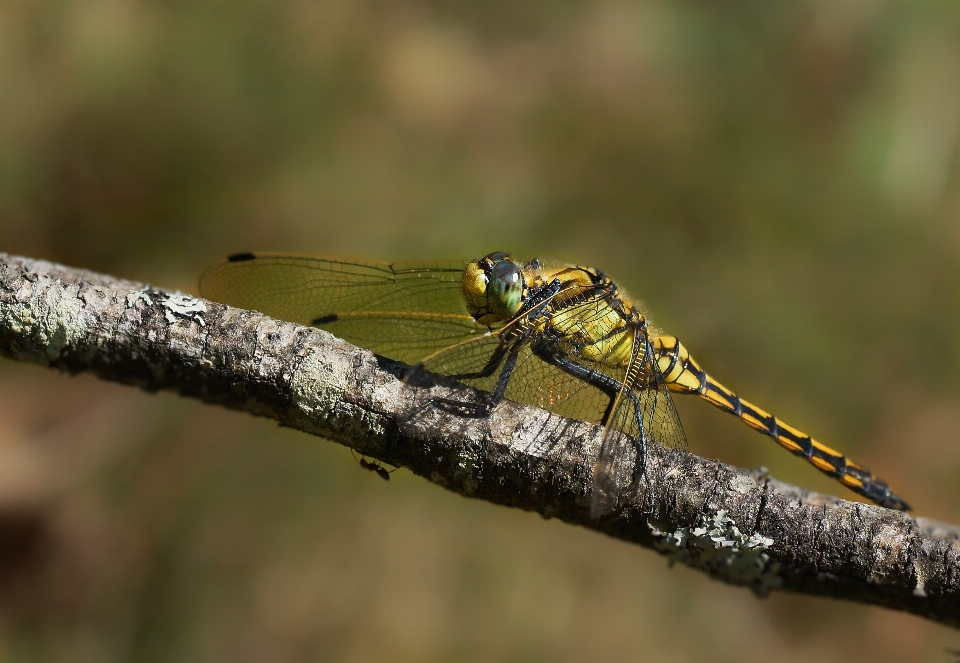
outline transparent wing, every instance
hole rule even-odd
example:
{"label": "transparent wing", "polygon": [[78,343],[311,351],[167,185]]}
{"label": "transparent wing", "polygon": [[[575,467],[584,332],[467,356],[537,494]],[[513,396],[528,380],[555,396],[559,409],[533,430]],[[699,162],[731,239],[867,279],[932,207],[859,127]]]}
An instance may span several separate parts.
{"label": "transparent wing", "polygon": [[654,442],[666,447],[686,448],[687,444],[681,423],[670,393],[654,359],[651,342],[644,330],[638,328],[635,333],[631,364],[623,376],[622,387],[605,431],[595,471],[591,499],[591,517],[597,519],[609,513],[619,506],[635,500],[646,477],[646,451],[649,443]]}
{"label": "transparent wing", "polygon": [[[448,376],[477,389],[494,393],[500,380],[504,364],[511,352],[515,352],[516,360],[503,394],[506,399],[543,408],[566,417],[600,423],[611,402],[611,396],[595,386],[553,365],[534,352],[534,347],[544,345],[544,330],[551,326],[550,317],[536,321],[537,313],[548,310],[550,300],[539,303],[538,310],[525,312],[502,327],[479,338],[468,340],[438,352],[423,360],[424,368],[432,372]],[[578,296],[577,287],[571,287],[560,293],[566,300],[563,307],[564,315],[577,319],[579,325],[591,326],[590,333],[600,333],[593,324],[599,316],[597,300]],[[575,361],[601,366],[574,356]],[[618,368],[604,366],[605,370],[617,373]],[[552,353],[564,352],[557,348]]]}
{"label": "transparent wing", "polygon": [[461,276],[467,261],[403,263],[355,262],[291,255],[259,253],[238,255],[209,269],[201,278],[200,291],[204,297],[237,307],[255,310],[280,319],[320,327],[350,342],[398,360],[413,364],[428,354],[472,335],[481,335],[486,329],[476,324],[466,310],[461,291]]}
{"label": "transparent wing", "polygon": [[609,404],[610,398],[600,390],[544,361],[532,352],[530,342],[526,339],[507,343],[502,335],[502,329],[444,349],[424,360],[422,367],[431,372],[447,376],[457,381],[485,392],[494,392],[500,379],[508,354],[514,349],[518,355],[503,397],[511,401],[533,405],[566,417],[599,423]]}

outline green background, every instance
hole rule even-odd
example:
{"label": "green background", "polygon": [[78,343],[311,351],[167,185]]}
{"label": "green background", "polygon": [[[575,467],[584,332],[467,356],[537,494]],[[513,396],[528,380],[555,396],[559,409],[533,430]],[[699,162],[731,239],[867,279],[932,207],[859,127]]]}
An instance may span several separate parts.
{"label": "green background", "polygon": [[[725,385],[879,473],[924,516],[960,522],[960,7],[956,2],[817,0],[695,2],[250,0],[7,0],[0,4],[0,251],[45,258],[193,293],[203,267],[232,251],[272,249],[371,259],[473,257],[497,250],[593,265],[615,277]],[[762,601],[635,547],[531,514],[464,499],[400,470],[386,483],[359,468],[346,449],[251,417],[175,398],[0,360],[0,661],[759,661],[944,660],[960,635],[910,615],[782,593]],[[692,451],[746,467],[765,466],[778,478],[850,498],[851,494],[775,444],[701,402],[679,402]]]}

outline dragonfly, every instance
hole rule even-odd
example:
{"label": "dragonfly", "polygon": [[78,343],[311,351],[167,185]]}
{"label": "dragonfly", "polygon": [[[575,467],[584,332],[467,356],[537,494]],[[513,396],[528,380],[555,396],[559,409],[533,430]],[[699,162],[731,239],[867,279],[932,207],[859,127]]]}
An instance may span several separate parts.
{"label": "dragonfly", "polygon": [[495,252],[474,260],[406,263],[364,262],[272,253],[239,253],[205,271],[199,286],[203,297],[323,330],[376,353],[414,366],[409,376],[423,370],[450,377],[485,394],[477,404],[433,399],[435,405],[464,405],[458,411],[481,417],[493,411],[504,399],[534,405],[566,417],[589,421],[604,427],[590,495],[590,514],[595,520],[636,501],[647,479],[646,455],[649,444],[685,449],[688,445],[672,395],[694,395],[731,414],[860,495],[881,506],[906,511],[911,507],[869,470],[735,394],[706,373],[677,338],[660,333],[641,308],[600,271],[585,266],[516,259],[507,252]]}

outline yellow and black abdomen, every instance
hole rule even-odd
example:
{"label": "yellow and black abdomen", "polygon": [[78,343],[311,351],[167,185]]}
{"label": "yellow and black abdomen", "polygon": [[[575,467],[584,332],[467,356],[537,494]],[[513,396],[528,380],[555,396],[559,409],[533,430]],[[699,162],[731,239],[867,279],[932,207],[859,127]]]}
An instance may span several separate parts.
{"label": "yellow and black abdomen", "polygon": [[738,417],[749,426],[771,437],[793,454],[803,457],[821,471],[837,479],[853,491],[884,507],[901,510],[909,510],[909,505],[890,490],[887,484],[865,468],[854,463],[838,452],[818,442],[806,434],[788,425],[770,414],[739,397],[709,376],[689,355],[686,349],[674,337],[657,337],[652,344],[660,372],[671,391],[698,395],[715,406]]}

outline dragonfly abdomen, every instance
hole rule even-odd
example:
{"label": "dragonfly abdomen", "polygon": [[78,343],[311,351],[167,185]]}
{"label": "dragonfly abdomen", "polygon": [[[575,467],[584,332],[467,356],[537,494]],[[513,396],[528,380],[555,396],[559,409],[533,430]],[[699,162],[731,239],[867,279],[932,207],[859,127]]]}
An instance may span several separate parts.
{"label": "dragonfly abdomen", "polygon": [[676,392],[696,394],[717,407],[736,416],[752,428],[771,437],[793,454],[804,458],[822,472],[837,479],[852,490],[883,506],[905,511],[910,508],[906,502],[891,492],[886,482],[876,477],[868,470],[850,461],[842,454],[824,445],[735,394],[707,374],[689,355],[686,349],[674,337],[659,337],[652,343],[658,367],[669,389]]}

